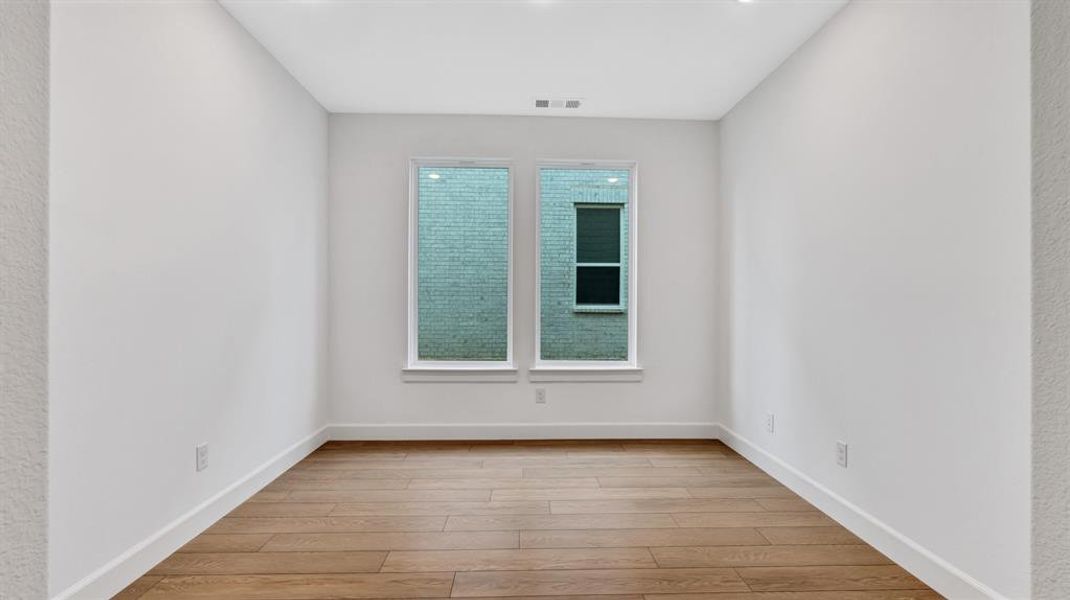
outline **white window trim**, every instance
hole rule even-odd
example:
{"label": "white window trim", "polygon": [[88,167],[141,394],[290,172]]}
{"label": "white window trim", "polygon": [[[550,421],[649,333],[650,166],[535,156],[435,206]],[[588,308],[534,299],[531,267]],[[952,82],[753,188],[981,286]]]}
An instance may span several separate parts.
{"label": "white window trim", "polygon": [[474,367],[468,368],[452,366],[446,367],[426,367],[406,368],[402,369],[402,381],[412,383],[441,383],[454,382],[477,383],[510,383],[518,381],[518,371],[514,368],[492,368]]}
{"label": "white window trim", "polygon": [[[638,306],[637,301],[638,249],[638,222],[637,218],[638,190],[638,161],[592,160],[538,160],[535,167],[536,192],[535,197],[535,265],[534,364],[529,370],[529,381],[641,381],[642,371],[638,358]],[[623,361],[559,360],[542,360],[541,352],[541,171],[545,168],[559,168],[592,170],[609,169],[629,169],[629,195],[626,207],[628,222],[627,247],[628,251],[627,298],[628,332],[628,359]]]}
{"label": "white window trim", "polygon": [[[513,341],[513,313],[514,259],[513,236],[514,194],[515,177],[512,161],[508,159],[415,157],[409,160],[408,179],[409,191],[408,298],[408,330],[407,357],[402,373],[403,381],[443,382],[448,381],[471,382],[517,381],[517,371],[514,360]],[[507,331],[507,355],[505,361],[426,361],[418,359],[418,180],[419,169],[424,167],[457,168],[504,168],[508,170],[508,210]]]}
{"label": "white window trim", "polygon": [[[604,366],[585,367],[581,366],[571,367],[534,367],[529,370],[528,379],[532,382],[641,382],[643,378],[643,369],[639,367],[619,367]],[[593,361],[571,361],[576,363]]]}

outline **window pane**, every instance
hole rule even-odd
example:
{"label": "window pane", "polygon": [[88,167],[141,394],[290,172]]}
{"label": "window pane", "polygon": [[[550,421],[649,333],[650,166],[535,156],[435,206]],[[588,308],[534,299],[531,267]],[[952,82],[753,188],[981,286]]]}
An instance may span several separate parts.
{"label": "window pane", "polygon": [[620,208],[600,208],[578,207],[576,217],[577,234],[576,232],[577,258],[577,263],[620,263]]}
{"label": "window pane", "polygon": [[[540,238],[539,242],[540,276],[539,312],[540,316],[540,359],[545,360],[628,361],[629,320],[628,315],[628,208],[631,172],[627,169],[578,169],[553,167],[539,169]],[[620,267],[578,267],[577,262],[619,263]]]}
{"label": "window pane", "polygon": [[462,168],[420,167],[417,171],[418,182],[417,327],[418,359],[430,361],[507,361],[508,330],[509,212],[509,170],[504,168]]}
{"label": "window pane", "polygon": [[576,303],[591,305],[617,305],[620,300],[620,267],[591,267],[579,266],[576,273]]}

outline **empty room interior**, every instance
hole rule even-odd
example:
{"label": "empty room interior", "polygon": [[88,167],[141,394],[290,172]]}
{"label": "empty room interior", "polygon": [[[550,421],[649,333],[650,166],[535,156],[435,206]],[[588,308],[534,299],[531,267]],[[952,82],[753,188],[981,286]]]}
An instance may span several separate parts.
{"label": "empty room interior", "polygon": [[1057,0],[0,0],[0,357],[0,600],[108,599],[889,600],[1070,598],[1070,142],[1070,3]]}

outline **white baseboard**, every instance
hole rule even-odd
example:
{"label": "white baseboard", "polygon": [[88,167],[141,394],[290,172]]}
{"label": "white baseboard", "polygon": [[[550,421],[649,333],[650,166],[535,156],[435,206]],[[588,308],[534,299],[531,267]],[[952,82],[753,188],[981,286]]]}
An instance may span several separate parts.
{"label": "white baseboard", "polygon": [[979,599],[1006,600],[1003,596],[919,544],[835,493],[786,462],[768,452],[727,427],[718,424],[716,437],[751,462],[788,487],[941,594],[951,599]]}
{"label": "white baseboard", "polygon": [[479,424],[414,424],[338,424],[330,426],[330,439],[347,441],[354,440],[505,440],[550,439],[708,439],[715,437],[717,430],[716,423],[501,423]]}
{"label": "white baseboard", "polygon": [[276,455],[245,476],[167,525],[73,585],[53,596],[52,600],[84,599],[98,600],[110,598],[265,486],[328,440],[328,427],[325,426]]}

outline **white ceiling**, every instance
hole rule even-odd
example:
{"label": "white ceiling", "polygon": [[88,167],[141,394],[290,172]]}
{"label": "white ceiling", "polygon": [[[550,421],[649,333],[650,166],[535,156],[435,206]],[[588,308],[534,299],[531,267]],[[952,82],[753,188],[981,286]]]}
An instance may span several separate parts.
{"label": "white ceiling", "polygon": [[[605,117],[699,119],[719,119],[838,11],[848,0],[532,0],[221,0],[222,4],[331,112],[523,115],[546,114]],[[535,110],[535,97],[583,98],[582,109]]]}

